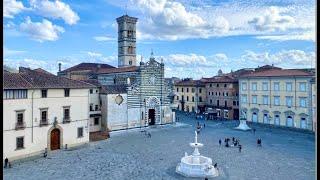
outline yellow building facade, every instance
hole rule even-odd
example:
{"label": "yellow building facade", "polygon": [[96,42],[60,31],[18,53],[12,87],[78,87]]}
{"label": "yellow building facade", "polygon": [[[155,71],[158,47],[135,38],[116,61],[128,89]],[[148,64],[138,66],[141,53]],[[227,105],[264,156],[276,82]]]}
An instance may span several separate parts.
{"label": "yellow building facade", "polygon": [[174,89],[175,93],[174,102],[176,104],[178,104],[178,110],[188,112],[203,112],[205,111],[206,99],[206,93],[205,84],[200,80],[190,80],[186,79],[188,80],[183,80],[178,82],[174,84]]}
{"label": "yellow building facade", "polygon": [[240,111],[245,112],[248,121],[267,124],[272,124],[278,126],[282,126],[313,130],[313,121],[312,104],[313,102],[311,80],[313,76],[312,74],[304,71],[284,69],[271,69],[258,72],[254,72],[240,77],[239,80]]}

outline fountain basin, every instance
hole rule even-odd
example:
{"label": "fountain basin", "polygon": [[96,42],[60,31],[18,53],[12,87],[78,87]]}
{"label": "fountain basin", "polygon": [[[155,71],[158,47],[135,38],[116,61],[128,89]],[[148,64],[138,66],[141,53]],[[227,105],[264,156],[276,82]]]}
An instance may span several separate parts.
{"label": "fountain basin", "polygon": [[191,147],[195,147],[193,148],[198,147],[203,147],[203,144],[201,143],[189,143]]}
{"label": "fountain basin", "polygon": [[212,159],[204,156],[199,156],[189,155],[191,156],[186,156],[181,159],[181,161],[176,168],[176,172],[184,176],[189,177],[214,177],[218,176],[218,170],[213,167],[212,164]]}
{"label": "fountain basin", "polygon": [[246,124],[246,120],[240,120],[240,122],[239,126],[234,129],[242,130],[246,131],[252,129]]}

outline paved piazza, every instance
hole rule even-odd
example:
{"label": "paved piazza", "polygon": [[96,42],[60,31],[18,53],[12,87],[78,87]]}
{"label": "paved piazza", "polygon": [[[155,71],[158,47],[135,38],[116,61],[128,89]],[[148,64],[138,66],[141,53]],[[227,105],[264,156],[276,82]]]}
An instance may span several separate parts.
{"label": "paved piazza", "polygon": [[[117,132],[113,132],[108,140],[90,143],[89,145],[81,148],[66,151],[62,150],[49,153],[48,157],[20,162],[16,162],[11,169],[4,169],[4,179],[8,180],[27,179],[105,179],[117,180],[121,179],[187,179],[175,173],[175,168],[186,151],[189,155],[194,150],[189,146],[189,142],[194,142],[195,117],[179,114],[180,123],[173,125],[168,125],[160,127],[147,129],[152,135],[151,139],[147,137],[137,129],[133,130]],[[231,129],[236,126],[235,122],[217,121],[218,122],[206,121],[206,125],[199,135],[199,142],[203,143],[204,147],[200,149],[200,153],[205,156],[212,158],[213,164],[217,162],[221,175],[213,179],[223,179],[246,180],[250,179],[263,180],[274,180],[278,179],[285,180],[315,180],[315,138],[312,134],[284,129],[274,128],[268,128],[261,126],[254,126],[257,130],[255,135],[251,132],[244,132]],[[224,138],[233,136],[240,139],[240,143],[243,146],[241,154],[236,148],[219,147],[218,140]],[[262,139],[262,147],[257,147],[256,142],[257,137]]]}

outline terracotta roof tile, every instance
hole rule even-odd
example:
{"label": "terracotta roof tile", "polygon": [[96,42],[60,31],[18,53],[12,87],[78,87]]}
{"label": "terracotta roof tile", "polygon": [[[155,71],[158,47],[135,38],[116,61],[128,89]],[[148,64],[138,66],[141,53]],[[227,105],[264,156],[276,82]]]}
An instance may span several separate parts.
{"label": "terracotta roof tile", "polygon": [[310,76],[314,75],[310,73],[305,71],[294,69],[267,69],[269,70],[259,71],[253,71],[253,72],[242,75],[241,77],[274,77],[291,76]]}
{"label": "terracotta roof tile", "polygon": [[177,82],[173,85],[178,86],[205,86],[205,84],[203,80],[182,80]]}
{"label": "terracotta roof tile", "polygon": [[106,69],[99,69],[97,73],[100,74],[107,74],[114,73],[129,72],[134,72],[138,70],[140,68],[137,66],[131,66],[129,67],[114,68]]}
{"label": "terracotta roof tile", "polygon": [[19,73],[11,73],[5,72],[4,81],[4,85],[5,89],[9,89],[12,88],[16,89],[23,88],[31,89],[44,88],[88,88],[97,87],[93,85],[82,81],[73,80],[66,78],[57,76],[39,71],[32,70],[28,68],[23,68],[23,67],[19,69]]}
{"label": "terracotta roof tile", "polygon": [[226,82],[227,83],[235,83],[239,81],[235,78],[229,75],[230,76],[226,75],[224,76],[217,76],[210,78],[203,78],[206,83],[215,83],[219,82],[220,83]]}
{"label": "terracotta roof tile", "polygon": [[115,68],[115,67],[108,64],[92,63],[81,63],[77,65],[64,70],[59,72],[60,73],[62,73],[74,71],[80,71],[87,70],[91,71],[96,72],[100,69],[106,69]]}
{"label": "terracotta roof tile", "polygon": [[103,85],[100,92],[103,94],[116,94],[127,93],[127,85],[107,85],[109,86]]}

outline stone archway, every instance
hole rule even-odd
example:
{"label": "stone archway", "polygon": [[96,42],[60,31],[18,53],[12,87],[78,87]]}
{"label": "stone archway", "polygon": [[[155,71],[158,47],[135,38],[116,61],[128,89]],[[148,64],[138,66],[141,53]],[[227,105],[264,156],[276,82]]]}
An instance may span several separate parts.
{"label": "stone archway", "polygon": [[47,145],[47,149],[51,151],[51,150],[55,150],[60,149],[63,147],[63,130],[61,126],[57,125],[56,126],[52,126],[48,131],[47,139],[48,137]]}
{"label": "stone archway", "polygon": [[160,123],[160,118],[159,120],[160,114],[160,102],[159,98],[153,96],[146,99],[146,116],[144,117],[149,118],[146,120],[150,121],[149,124],[149,125],[153,125],[159,123]]}

